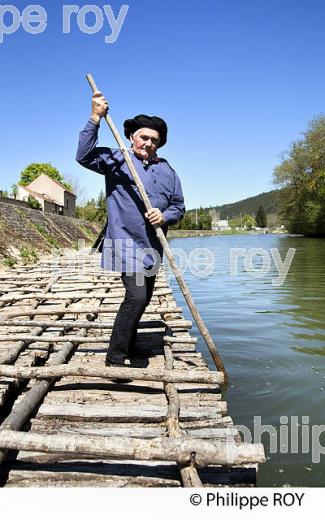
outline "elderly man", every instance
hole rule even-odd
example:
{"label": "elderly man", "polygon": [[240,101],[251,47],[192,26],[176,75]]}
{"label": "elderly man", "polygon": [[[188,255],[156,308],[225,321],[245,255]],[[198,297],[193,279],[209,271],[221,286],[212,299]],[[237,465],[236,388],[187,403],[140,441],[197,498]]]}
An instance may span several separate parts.
{"label": "elderly man", "polygon": [[130,154],[134,165],[149,197],[153,209],[147,212],[124,158],[120,150],[97,146],[100,120],[107,113],[108,105],[100,91],[93,94],[91,117],[81,134],[76,159],[82,166],[105,175],[108,216],[108,220],[102,255],[102,267],[107,270],[121,272],[126,294],[116,317],[106,358],[106,366],[125,366],[125,360],[136,354],[136,342],[137,328],[142,315],[152,296],[155,279],[163,254],[162,247],[156,236],[154,226],[161,226],[166,234],[168,225],[176,223],[183,217],[185,210],[180,180],[166,160],[158,157],[156,151],[167,143],[167,125],[160,117],[139,115],[124,122],[124,134],[131,142]]}

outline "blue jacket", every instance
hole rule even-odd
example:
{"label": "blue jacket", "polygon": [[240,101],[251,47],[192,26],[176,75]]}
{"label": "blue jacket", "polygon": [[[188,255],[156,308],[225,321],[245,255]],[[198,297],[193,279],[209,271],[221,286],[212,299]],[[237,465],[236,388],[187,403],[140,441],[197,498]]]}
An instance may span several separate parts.
{"label": "blue jacket", "polygon": [[[105,176],[108,217],[108,222],[102,255],[102,267],[107,270],[125,272],[142,272],[151,268],[161,262],[162,252],[162,247],[156,236],[155,230],[145,217],[145,207],[121,151],[105,147],[97,147],[98,139],[98,125],[89,120],[84,129],[80,134],[79,144],[76,159],[81,165]],[[164,216],[165,222],[163,229],[166,234],[169,225],[177,223],[183,216],[185,212],[184,200],[180,181],[177,175],[165,159],[155,157],[147,167],[130,151],[131,158],[153,207],[159,208]]]}

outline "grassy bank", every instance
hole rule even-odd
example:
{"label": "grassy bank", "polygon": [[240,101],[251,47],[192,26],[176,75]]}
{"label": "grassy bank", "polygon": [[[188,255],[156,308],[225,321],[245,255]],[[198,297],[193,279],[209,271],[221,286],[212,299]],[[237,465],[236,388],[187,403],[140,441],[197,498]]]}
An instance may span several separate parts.
{"label": "grassy bank", "polygon": [[256,231],[236,230],[225,231],[205,230],[168,230],[168,238],[178,238],[197,237],[212,236],[235,235],[240,235],[263,234],[265,233],[254,232]]}

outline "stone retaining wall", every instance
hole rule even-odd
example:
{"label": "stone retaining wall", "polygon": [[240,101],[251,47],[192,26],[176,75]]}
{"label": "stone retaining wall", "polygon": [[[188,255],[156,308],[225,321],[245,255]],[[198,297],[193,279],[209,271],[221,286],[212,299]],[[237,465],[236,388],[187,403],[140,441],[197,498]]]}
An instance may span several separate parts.
{"label": "stone retaining wall", "polygon": [[79,240],[85,240],[87,245],[91,245],[100,230],[100,225],[94,224],[78,219],[51,214],[44,213],[30,208],[20,207],[0,201],[0,258],[5,258],[11,256],[15,256],[25,246],[38,252],[49,253],[54,247],[63,248],[72,248],[77,246]]}

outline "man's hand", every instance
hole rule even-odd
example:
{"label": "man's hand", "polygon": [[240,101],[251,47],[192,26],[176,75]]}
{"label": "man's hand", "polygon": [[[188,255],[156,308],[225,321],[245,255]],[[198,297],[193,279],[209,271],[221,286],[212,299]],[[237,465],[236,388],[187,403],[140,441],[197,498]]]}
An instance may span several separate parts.
{"label": "man's hand", "polygon": [[91,118],[94,122],[98,124],[101,118],[105,116],[108,110],[108,104],[102,93],[99,91],[95,91],[92,98],[92,109]]}
{"label": "man's hand", "polygon": [[155,225],[161,226],[162,225],[165,223],[165,220],[161,212],[158,208],[151,208],[146,214],[145,212],[145,217],[149,220],[150,224]]}

